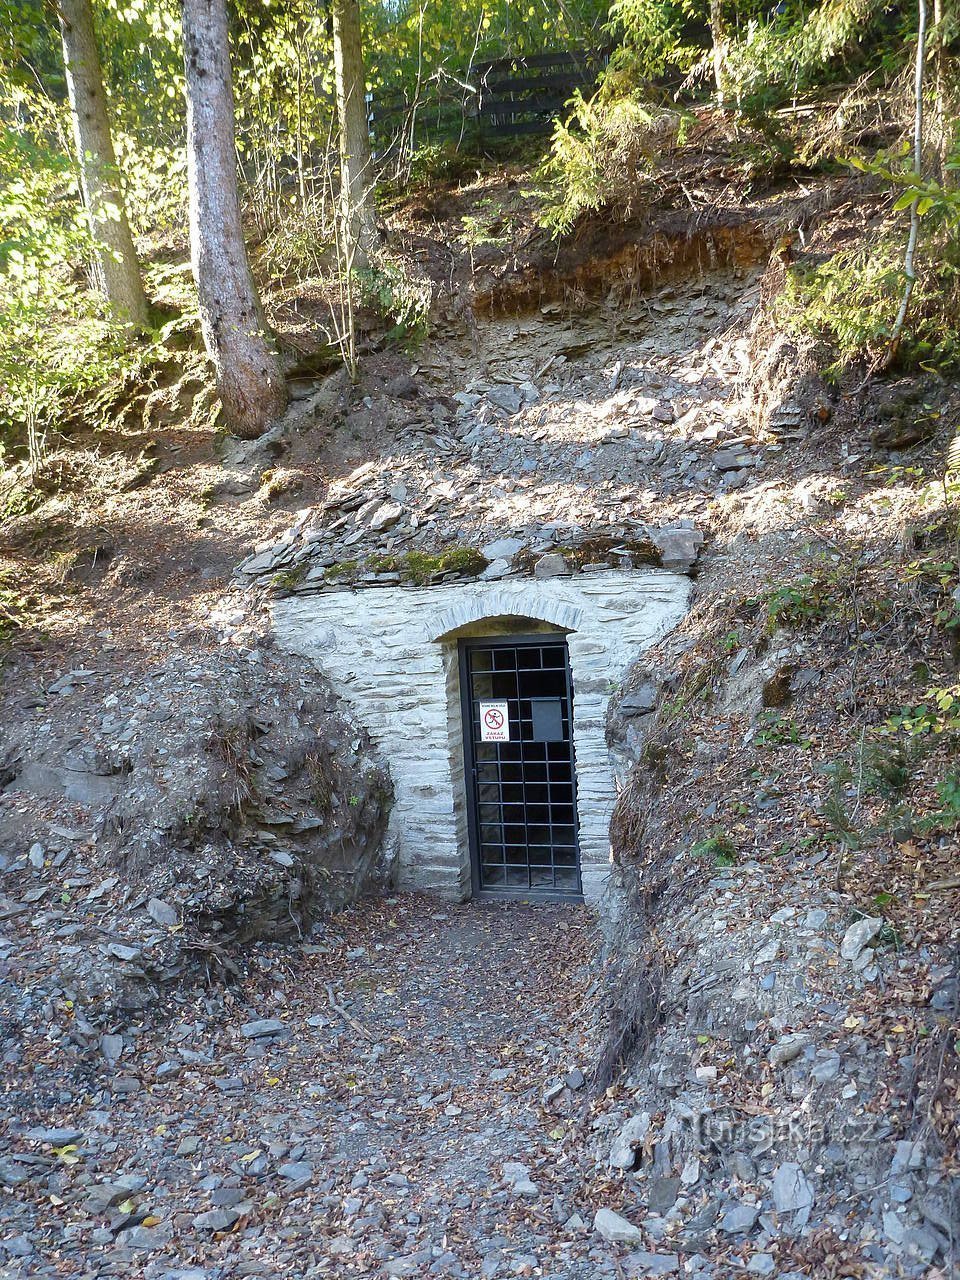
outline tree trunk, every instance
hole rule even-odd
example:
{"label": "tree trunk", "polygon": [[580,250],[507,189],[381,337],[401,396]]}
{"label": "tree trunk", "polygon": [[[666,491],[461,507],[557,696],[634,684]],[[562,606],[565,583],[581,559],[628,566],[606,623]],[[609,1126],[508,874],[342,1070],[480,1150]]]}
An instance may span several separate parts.
{"label": "tree trunk", "polygon": [[726,68],[727,32],[722,9],[722,0],[710,0],[710,22],[712,41],[712,58],[718,105],[724,109],[726,94]]}
{"label": "tree trunk", "polygon": [[340,213],[342,226],[341,237],[347,260],[346,266],[367,266],[376,238],[373,198],[374,182],[367,119],[359,5],[357,0],[333,0],[332,6],[335,84],[338,111],[341,170]]}
{"label": "tree trunk", "polygon": [[90,0],[59,0],[59,16],[67,86],[85,205],[94,242],[95,281],[118,320],[144,331],[149,325],[148,309],[119,180]]}
{"label": "tree trunk", "polygon": [[933,7],[934,24],[936,35],[934,90],[934,110],[938,176],[942,186],[947,187],[951,185],[952,173],[947,167],[951,137],[951,123],[947,115],[946,35],[944,23],[943,0],[934,0]]}
{"label": "tree trunk", "polygon": [[191,251],[193,271],[199,297],[201,324],[207,352],[214,366],[226,424],[230,432],[245,439],[260,436],[287,405],[287,392],[277,353],[268,338],[246,251],[241,220],[236,157],[235,112],[230,62],[226,0],[182,0],[182,15],[187,108],[187,140]]}
{"label": "tree trunk", "polygon": [[[898,353],[911,299],[916,283],[916,255],[920,228],[919,195],[911,203],[911,221],[904,261],[905,286],[899,309],[893,325],[886,355],[881,369],[890,368]],[[926,50],[927,16],[926,0],[918,0],[918,30],[914,77],[914,105],[913,174],[919,184],[922,177],[923,161],[924,90],[924,77]]]}

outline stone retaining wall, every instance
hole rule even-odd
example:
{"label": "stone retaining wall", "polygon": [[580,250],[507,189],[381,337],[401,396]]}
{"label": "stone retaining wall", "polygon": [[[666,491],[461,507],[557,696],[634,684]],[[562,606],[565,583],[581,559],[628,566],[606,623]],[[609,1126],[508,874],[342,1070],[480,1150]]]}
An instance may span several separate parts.
{"label": "stone retaining wall", "polygon": [[523,619],[567,633],[574,692],[574,734],[583,890],[588,901],[599,898],[609,871],[609,822],[616,796],[613,770],[605,738],[606,705],[630,664],[683,618],[692,588],[688,578],[661,570],[603,572],[540,580],[514,579],[493,583],[461,582],[421,589],[391,588],[342,591],[276,601],[272,609],[277,644],[314,661],[365,725],[389,765],[396,791],[389,832],[397,852],[399,886],[458,899],[469,896],[471,879],[466,834],[458,676],[454,657],[457,639],[477,632],[496,634],[492,621],[502,619],[507,634]]}

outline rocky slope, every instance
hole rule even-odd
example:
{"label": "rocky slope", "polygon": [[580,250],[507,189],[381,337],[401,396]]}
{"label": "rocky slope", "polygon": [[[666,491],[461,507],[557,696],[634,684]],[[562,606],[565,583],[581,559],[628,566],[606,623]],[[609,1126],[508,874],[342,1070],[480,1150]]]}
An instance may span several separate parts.
{"label": "rocky slope", "polygon": [[[515,253],[475,282],[476,313],[459,297],[440,298],[448,318],[417,354],[371,356],[362,388],[311,378],[274,434],[249,446],[182,423],[158,434],[148,465],[77,450],[59,495],[10,521],[2,550],[35,584],[3,685],[2,929],[7,1265],[23,1274],[81,1274],[96,1248],[114,1272],[217,1278],[226,1273],[414,1275],[949,1275],[957,1262],[956,723],[928,691],[956,684],[957,521],[941,463],[957,410],[954,388],[934,379],[836,388],[817,378],[815,354],[771,319],[784,264],[756,273],[792,198],[773,194],[769,216],[714,242],[673,213],[671,236],[618,229],[614,256],[594,267],[575,253],[518,267]],[[474,907],[433,920],[388,904],[301,933],[368,883],[387,880],[379,841],[389,797],[385,773],[313,672],[274,653],[263,620],[264,595],[436,580],[566,571],[651,560],[699,573],[696,610],[623,691],[608,728],[624,787],[614,831],[619,892],[609,905],[602,1046],[586,1038],[595,991],[550,928],[504,914],[493,930]],[[590,959],[597,941],[576,923],[577,956]],[[576,1073],[601,1060],[588,1103]],[[433,249],[456,241],[447,220],[431,230]],[[587,1005],[561,1008],[570,974]],[[509,1072],[514,1045],[526,1060],[514,1093]]]}

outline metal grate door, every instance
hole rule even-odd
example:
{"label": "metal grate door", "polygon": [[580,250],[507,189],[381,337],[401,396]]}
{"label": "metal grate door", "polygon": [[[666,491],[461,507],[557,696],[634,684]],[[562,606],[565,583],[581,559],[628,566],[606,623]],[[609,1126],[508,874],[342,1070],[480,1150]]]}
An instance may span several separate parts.
{"label": "metal grate door", "polygon": [[566,641],[542,636],[460,642],[460,670],[464,726],[464,745],[474,892],[496,895],[529,894],[579,897],[581,890],[578,849],[574,763],[572,745],[572,690]]}

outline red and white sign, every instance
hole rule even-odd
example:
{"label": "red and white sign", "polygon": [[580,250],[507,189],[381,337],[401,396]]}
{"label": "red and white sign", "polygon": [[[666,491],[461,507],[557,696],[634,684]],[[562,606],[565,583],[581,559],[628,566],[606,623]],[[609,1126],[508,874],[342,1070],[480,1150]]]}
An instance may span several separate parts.
{"label": "red and white sign", "polygon": [[481,742],[510,742],[508,705],[507,701],[479,702],[481,737]]}

